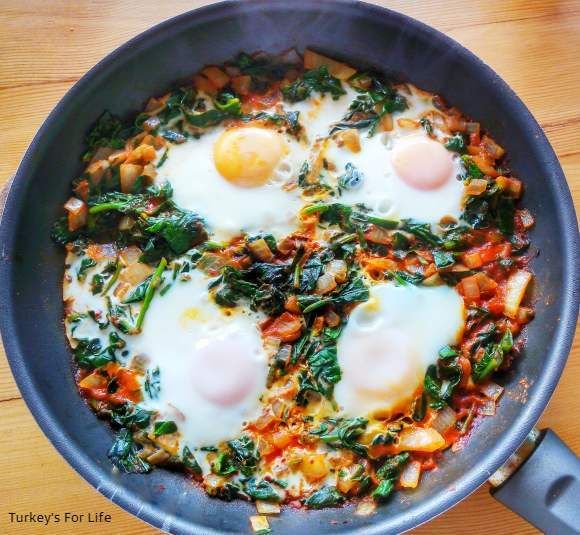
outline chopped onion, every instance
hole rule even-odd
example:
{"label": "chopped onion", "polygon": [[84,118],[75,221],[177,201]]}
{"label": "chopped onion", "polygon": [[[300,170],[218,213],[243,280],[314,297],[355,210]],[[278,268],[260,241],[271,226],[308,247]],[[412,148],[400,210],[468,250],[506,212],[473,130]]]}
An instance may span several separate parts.
{"label": "chopped onion", "polygon": [[421,463],[418,461],[409,461],[406,465],[402,471],[399,479],[399,483],[401,487],[408,488],[416,488],[419,482],[421,471]]}
{"label": "chopped onion", "polygon": [[473,300],[478,300],[480,297],[479,286],[474,276],[470,276],[465,278],[461,281],[461,284],[464,296],[468,299]]}
{"label": "chopped onion", "polygon": [[393,122],[392,115],[388,113],[385,113],[381,118],[379,122],[379,131],[384,132],[389,132],[393,130]]}
{"label": "chopped onion", "polygon": [[139,284],[152,274],[154,270],[151,266],[140,262],[136,262],[125,267],[120,271],[119,280],[126,282],[134,286]]}
{"label": "chopped onion", "polygon": [[85,202],[75,197],[70,197],[64,205],[64,209],[68,212],[68,227],[71,232],[73,232],[84,226],[87,220],[88,212],[88,208]]}
{"label": "chopped onion", "polygon": [[230,78],[224,71],[219,68],[215,66],[209,66],[202,69],[201,74],[205,76],[215,88],[219,90],[226,86],[229,82]]}
{"label": "chopped onion", "polygon": [[261,415],[254,421],[254,426],[258,431],[262,431],[278,420],[272,412],[268,410],[269,411]]}
{"label": "chopped onion", "polygon": [[464,192],[468,195],[476,196],[486,191],[487,187],[487,180],[483,179],[472,179],[466,184]]}
{"label": "chopped onion", "polygon": [[342,130],[336,134],[337,141],[339,146],[344,146],[353,153],[357,153],[361,151],[360,137],[359,133],[357,129],[352,128],[350,129]]}
{"label": "chopped onion", "polygon": [[457,416],[454,410],[447,406],[441,410],[431,424],[434,429],[440,433],[443,434],[455,424],[457,420]]}
{"label": "chopped onion", "polygon": [[325,312],[324,316],[325,322],[329,327],[335,327],[339,325],[341,321],[341,318],[334,310],[330,309]]}
{"label": "chopped onion", "polygon": [[495,291],[498,285],[494,280],[481,271],[472,276],[477,282],[479,289],[481,293],[486,293]]}
{"label": "chopped onion", "polygon": [[466,121],[462,118],[455,115],[450,115],[446,117],[446,121],[448,129],[455,132],[456,131],[465,132],[466,128]]}
{"label": "chopped onion", "polygon": [[270,533],[270,527],[267,518],[264,516],[250,516],[250,521],[252,529],[254,533],[258,533],[262,532],[266,533]]}
{"label": "chopped onion", "polygon": [[341,283],[345,282],[347,278],[347,265],[345,261],[340,259],[336,259],[329,262],[325,267],[325,272],[332,274],[336,281],[336,282]]}
{"label": "chopped onion", "polygon": [[134,219],[129,216],[123,216],[120,220],[118,225],[118,229],[121,231],[127,231],[131,229],[137,223]]}
{"label": "chopped onion", "polygon": [[519,306],[525,294],[528,285],[532,278],[531,273],[519,269],[508,277],[504,306],[504,314],[510,318],[516,318]]}
{"label": "chopped onion", "polygon": [[257,512],[261,514],[268,514],[275,515],[280,513],[281,509],[279,504],[258,500],[257,499],[256,506]]}
{"label": "chopped onion", "polygon": [[399,447],[400,451],[409,451],[432,452],[437,450],[445,446],[445,441],[438,431],[432,428],[423,428],[410,426],[402,430],[399,435]]}
{"label": "chopped onion", "polygon": [[534,316],[534,312],[532,308],[523,306],[520,306],[517,313],[517,321],[522,324],[524,324],[530,321]]}
{"label": "chopped onion", "polygon": [[140,256],[141,257],[142,253],[141,249],[136,246],[133,245],[123,248],[120,253],[120,257],[122,261],[125,266],[133,264],[139,261]]}
{"label": "chopped onion", "polygon": [[306,49],[303,56],[305,69],[309,70],[317,68],[323,65],[327,67],[330,74],[340,80],[346,80],[353,76],[358,71],[344,63],[339,62],[308,49]]}
{"label": "chopped onion", "polygon": [[283,63],[292,64],[296,64],[300,63],[301,59],[295,49],[290,49],[280,54],[279,58]]}
{"label": "chopped onion", "polygon": [[443,280],[440,276],[438,272],[437,272],[423,280],[422,285],[431,287],[434,286],[439,286],[445,283],[444,282]]}
{"label": "chopped onion", "polygon": [[213,275],[217,275],[225,264],[224,259],[220,256],[210,252],[205,251],[197,264],[197,269],[209,274]]}
{"label": "chopped onion", "polygon": [[473,252],[471,253],[467,253],[463,255],[463,260],[466,266],[471,269],[475,269],[480,267],[483,265],[483,261],[479,252]]}
{"label": "chopped onion", "polygon": [[251,89],[251,80],[252,82],[251,76],[247,75],[234,75],[231,81],[232,87],[236,93],[243,96],[249,94]]}
{"label": "chopped onion", "polygon": [[262,238],[260,238],[255,240],[248,243],[247,246],[251,253],[258,259],[265,262],[271,262],[274,258],[274,256],[266,241]]}
{"label": "chopped onion", "polygon": [[99,374],[93,372],[87,376],[79,382],[79,387],[84,389],[95,388],[102,388],[106,386],[107,382],[106,378]]}
{"label": "chopped onion", "polygon": [[131,192],[133,188],[138,177],[142,174],[143,166],[138,164],[130,163],[124,163],[120,165],[120,185],[122,193],[127,193]]}
{"label": "chopped onion", "polygon": [[85,172],[89,175],[91,183],[94,185],[98,184],[101,180],[105,172],[110,166],[109,160],[99,160],[93,162],[86,168]]}
{"label": "chopped onion", "polygon": [[355,514],[359,516],[368,516],[374,513],[377,507],[376,503],[373,499],[369,497],[364,497],[358,504],[356,509]]}
{"label": "chopped onion", "polygon": [[146,131],[151,131],[156,129],[160,124],[160,119],[156,116],[154,115],[142,122],[142,128]]}
{"label": "chopped onion", "polygon": [[523,209],[518,211],[519,216],[522,223],[523,227],[527,230],[534,226],[535,222],[533,215],[527,209]]}
{"label": "chopped onion", "polygon": [[317,281],[316,286],[315,293],[321,295],[327,294],[335,289],[337,285],[335,278],[331,273],[325,273],[319,277]]}
{"label": "chopped onion", "polygon": [[418,128],[420,125],[419,121],[416,121],[412,119],[404,118],[399,118],[398,120],[397,118],[397,123],[400,128]]}
{"label": "chopped onion", "polygon": [[264,337],[263,345],[265,350],[268,355],[272,355],[274,354],[279,350],[281,343],[280,339],[275,337],[266,337],[265,339]]}
{"label": "chopped onion", "polygon": [[476,122],[467,122],[466,125],[466,131],[469,135],[470,134],[474,133],[479,134],[480,130],[480,124]]}
{"label": "chopped onion", "polygon": [[488,382],[480,387],[480,391],[487,397],[495,401],[503,394],[504,388],[497,384],[492,382]]}
{"label": "chopped onion", "polygon": [[487,416],[491,416],[495,415],[496,411],[496,403],[494,400],[490,399],[485,401],[484,400],[483,404],[479,405],[477,412],[479,415]]}
{"label": "chopped onion", "polygon": [[505,150],[499,145],[490,137],[485,134],[482,138],[481,143],[487,153],[495,159],[501,158],[505,154]]}
{"label": "chopped onion", "polygon": [[93,163],[98,162],[98,161],[107,159],[114,151],[114,149],[110,147],[99,147],[93,156],[90,162],[89,167],[91,167]]}
{"label": "chopped onion", "polygon": [[391,233],[387,230],[383,228],[376,226],[372,226],[369,231],[365,232],[365,238],[369,241],[373,243],[389,245],[392,242]]}

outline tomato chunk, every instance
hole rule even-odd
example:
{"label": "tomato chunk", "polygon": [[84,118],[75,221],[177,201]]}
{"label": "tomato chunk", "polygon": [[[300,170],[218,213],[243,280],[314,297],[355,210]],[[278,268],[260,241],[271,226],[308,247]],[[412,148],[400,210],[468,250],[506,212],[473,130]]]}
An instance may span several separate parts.
{"label": "tomato chunk", "polygon": [[279,338],[282,342],[292,342],[299,338],[301,334],[303,326],[300,317],[289,312],[284,312],[263,328],[263,335],[267,337]]}

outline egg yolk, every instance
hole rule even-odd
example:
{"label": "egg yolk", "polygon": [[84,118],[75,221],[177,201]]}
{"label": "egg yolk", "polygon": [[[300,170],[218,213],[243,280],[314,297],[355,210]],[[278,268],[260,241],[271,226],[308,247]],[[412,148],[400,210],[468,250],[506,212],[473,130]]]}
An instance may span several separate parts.
{"label": "egg yolk", "polygon": [[214,159],[217,170],[228,181],[238,186],[251,188],[262,186],[268,181],[286,151],[286,146],[280,134],[270,129],[249,126],[241,128],[233,128],[222,133],[214,145]]}
{"label": "egg yolk", "polygon": [[422,136],[410,136],[400,140],[394,147],[391,158],[392,164],[399,178],[413,188],[424,190],[431,190],[439,188],[451,178],[453,167],[452,155],[443,145],[429,138]]}
{"label": "egg yolk", "polygon": [[210,342],[204,341],[198,344],[192,357],[192,368],[195,374],[193,381],[194,388],[203,398],[216,405],[223,406],[230,406],[235,405],[245,399],[254,389],[259,372],[256,363],[250,352],[244,349],[244,340],[238,340],[239,344],[230,339],[215,339]]}

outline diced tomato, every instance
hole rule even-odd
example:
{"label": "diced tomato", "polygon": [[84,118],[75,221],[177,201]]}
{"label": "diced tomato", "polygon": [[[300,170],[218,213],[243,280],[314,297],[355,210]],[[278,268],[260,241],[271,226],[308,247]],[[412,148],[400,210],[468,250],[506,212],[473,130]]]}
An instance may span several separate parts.
{"label": "diced tomato", "polygon": [[295,314],[299,314],[300,312],[300,308],[297,299],[298,298],[294,295],[290,295],[286,300],[284,306],[287,311]]}
{"label": "diced tomato", "polygon": [[471,374],[472,368],[470,360],[462,356],[458,358],[458,363],[461,368],[461,381],[460,385],[465,386],[468,382]]}
{"label": "diced tomato", "polygon": [[496,178],[499,174],[493,166],[488,160],[480,155],[472,156],[472,160],[483,173],[492,177]]}
{"label": "diced tomato", "polygon": [[445,440],[448,445],[454,443],[461,435],[460,431],[454,426],[450,427],[444,434],[443,432],[443,436]]}
{"label": "diced tomato", "polygon": [[424,471],[429,471],[433,470],[437,468],[437,464],[433,456],[431,454],[430,456],[424,457],[422,455],[422,458],[418,459],[421,463],[421,470]]}
{"label": "diced tomato", "polygon": [[194,75],[193,80],[194,85],[197,89],[210,95],[214,95],[217,91],[217,89],[210,80],[201,74],[196,74],[198,75]]}
{"label": "diced tomato", "polygon": [[483,264],[489,263],[498,259],[503,258],[509,258],[511,254],[511,244],[507,243],[498,245],[485,247],[479,251]]}
{"label": "diced tomato", "polygon": [[89,192],[89,183],[87,179],[79,181],[79,182],[74,189],[75,194],[81,199],[86,202]]}
{"label": "diced tomato", "polygon": [[244,105],[251,110],[262,110],[270,108],[281,100],[281,94],[278,88],[274,86],[265,93],[261,94],[251,93],[244,97]]}
{"label": "diced tomato", "polygon": [[266,324],[263,328],[263,335],[267,337],[279,338],[282,342],[292,342],[299,338],[303,327],[300,317],[289,312],[284,312],[279,316]]}
{"label": "diced tomato", "polygon": [[478,404],[481,402],[481,398],[476,394],[470,393],[468,394],[454,394],[452,401],[452,405],[455,409],[460,408],[470,409],[474,404]]}
{"label": "diced tomato", "polygon": [[247,75],[240,75],[242,76],[237,76],[232,79],[231,83],[233,88],[236,93],[243,96],[248,94],[250,90],[251,82],[251,76]]}
{"label": "diced tomato", "polygon": [[[140,400],[140,385],[135,371],[121,367],[116,363],[110,363],[103,369],[96,370],[79,382],[79,387],[86,396],[90,398],[102,401],[107,401],[114,404],[122,404],[128,401],[137,402]],[[114,378],[116,381],[116,386],[113,392],[109,392],[109,386]]]}
{"label": "diced tomato", "polygon": [[496,296],[486,303],[486,307],[490,313],[496,316],[499,316],[503,314],[504,306],[504,301],[502,297]]}
{"label": "diced tomato", "polygon": [[200,73],[207,78],[212,85],[214,87],[219,90],[226,86],[229,82],[230,78],[223,70],[218,67],[214,66],[209,66],[204,68]]}

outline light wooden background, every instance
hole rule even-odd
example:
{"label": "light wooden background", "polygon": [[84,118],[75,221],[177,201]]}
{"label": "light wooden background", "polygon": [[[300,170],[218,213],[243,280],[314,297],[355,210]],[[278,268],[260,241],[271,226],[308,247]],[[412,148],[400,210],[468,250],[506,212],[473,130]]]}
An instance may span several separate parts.
{"label": "light wooden background", "polygon": [[[69,87],[100,59],[131,37],[163,20],[208,2],[189,0],[170,1],[0,0],[0,186],[13,174],[26,147],[49,112]],[[510,84],[529,107],[548,135],[561,161],[578,206],[580,193],[580,0],[470,0],[400,0],[378,2],[430,24],[462,43],[488,63]],[[38,428],[21,398],[0,347],[0,533],[93,533],[95,529],[104,534],[142,534],[159,533],[104,498],[75,473],[56,452]],[[486,488],[482,488],[452,510],[419,529],[415,533],[476,534],[535,533],[534,529],[490,498]],[[580,379],[580,345],[577,340],[563,378],[540,423],[555,430],[576,452],[580,451],[580,431],[578,383]],[[110,525],[42,528],[8,524],[8,512],[61,512],[67,510],[90,512],[104,511],[112,515],[113,521]]]}

